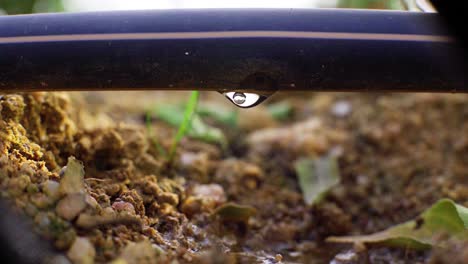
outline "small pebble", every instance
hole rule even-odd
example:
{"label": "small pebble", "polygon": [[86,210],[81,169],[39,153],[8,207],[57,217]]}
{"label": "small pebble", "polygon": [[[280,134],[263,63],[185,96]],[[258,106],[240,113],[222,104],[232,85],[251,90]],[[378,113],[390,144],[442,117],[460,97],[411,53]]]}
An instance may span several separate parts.
{"label": "small pebble", "polygon": [[276,254],[275,257],[275,261],[277,262],[281,262],[283,258],[284,257],[280,254]]}
{"label": "small pebble", "polygon": [[79,215],[81,211],[85,209],[87,204],[86,201],[85,196],[84,194],[76,193],[77,194],[72,194],[68,195],[64,198],[57,204],[56,211],[58,215],[64,219],[69,221],[75,218]]}
{"label": "small pebble", "polygon": [[335,103],[332,108],[332,114],[338,117],[345,117],[351,113],[352,108],[350,103],[346,101],[339,101]]}
{"label": "small pebble", "polygon": [[222,186],[218,184],[199,184],[201,185],[197,185],[192,189],[191,194],[196,197],[213,199],[212,200],[219,204],[226,202],[226,198],[224,190]]}
{"label": "small pebble", "polygon": [[35,205],[37,208],[42,209],[48,208],[50,206],[55,202],[43,193],[36,193],[30,196],[31,203]]}
{"label": "small pebble", "polygon": [[24,209],[27,215],[31,216],[35,216],[36,215],[38,211],[36,207],[32,204],[31,203],[27,203]]}
{"label": "small pebble", "polygon": [[38,212],[34,218],[34,222],[41,228],[48,228],[51,222],[49,217],[46,213],[42,212]]}
{"label": "small pebble", "polygon": [[133,215],[135,214],[135,210],[134,206],[130,203],[122,201],[117,201],[112,204],[112,208],[118,212],[125,212]]}
{"label": "small pebble", "polygon": [[46,263],[53,264],[71,264],[70,260],[68,260],[68,258],[62,255],[55,255],[46,261]]}
{"label": "small pebble", "polygon": [[43,183],[42,188],[43,192],[49,197],[54,200],[54,201],[58,199],[60,195],[59,188],[60,184],[58,182],[50,180],[48,180]]}
{"label": "small pebble", "polygon": [[121,254],[120,258],[124,260],[129,264],[149,264],[154,263],[156,256],[157,249],[153,247],[151,243],[147,240],[136,243],[129,243],[123,250]]}
{"label": "small pebble", "polygon": [[67,253],[68,258],[74,263],[79,264],[90,264],[94,263],[94,260],[96,253],[95,249],[91,242],[86,238],[82,237],[77,237],[70,248]]}
{"label": "small pebble", "polygon": [[17,196],[24,192],[28,185],[30,185],[31,182],[30,177],[24,174],[23,174],[16,177],[12,178],[8,181],[8,189],[11,195],[16,196]]}
{"label": "small pebble", "polygon": [[359,258],[359,256],[354,251],[350,250],[351,251],[344,252],[337,254],[331,262],[331,264],[336,264],[355,263]]}
{"label": "small pebble", "polygon": [[86,196],[85,200],[88,205],[92,208],[96,209],[100,208],[100,206],[98,202],[97,202],[95,198],[90,195],[86,195]]}

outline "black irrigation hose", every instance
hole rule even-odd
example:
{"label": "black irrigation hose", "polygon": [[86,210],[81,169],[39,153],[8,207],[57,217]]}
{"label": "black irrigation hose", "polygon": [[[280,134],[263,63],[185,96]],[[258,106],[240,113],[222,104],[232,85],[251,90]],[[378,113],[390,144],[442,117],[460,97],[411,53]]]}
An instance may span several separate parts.
{"label": "black irrigation hose", "polygon": [[[253,90],[368,91],[421,91],[444,92],[449,91],[468,92],[461,53],[455,42],[440,25],[439,16],[434,14],[386,11],[325,10],[179,10],[33,15],[0,17],[0,91],[82,90],[145,89]],[[45,263],[56,254],[47,243],[42,243],[25,220],[0,201],[0,257],[12,263]],[[457,22],[465,19],[462,9],[434,0],[435,4],[462,43],[467,39],[467,27]],[[455,9],[458,18],[447,15]]]}
{"label": "black irrigation hose", "polygon": [[460,54],[454,39],[441,27],[439,15],[410,12],[324,9],[242,9],[220,10],[135,11],[29,15],[0,17],[0,90],[7,91],[57,90],[186,89],[229,91],[305,90],[312,91],[400,91],[467,92],[466,78],[458,60]]}

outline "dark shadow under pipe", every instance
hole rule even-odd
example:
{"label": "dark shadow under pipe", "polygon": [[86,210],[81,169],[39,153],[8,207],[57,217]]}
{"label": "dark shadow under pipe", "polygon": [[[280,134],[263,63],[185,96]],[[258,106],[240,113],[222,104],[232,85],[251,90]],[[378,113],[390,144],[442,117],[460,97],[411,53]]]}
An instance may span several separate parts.
{"label": "dark shadow under pipe", "polygon": [[411,12],[326,9],[207,9],[200,10],[133,11],[0,16],[0,91],[73,90],[127,90],[140,89],[242,91],[298,90],[317,91],[390,91],[468,92],[465,70],[461,65],[457,44],[440,25],[439,15]]}

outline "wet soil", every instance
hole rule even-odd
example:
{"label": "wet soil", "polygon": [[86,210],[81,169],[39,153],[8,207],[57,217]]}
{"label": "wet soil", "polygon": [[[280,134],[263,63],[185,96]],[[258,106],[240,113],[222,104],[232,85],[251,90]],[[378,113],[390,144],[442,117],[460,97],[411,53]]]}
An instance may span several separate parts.
{"label": "wet soil", "polygon": [[[446,197],[468,207],[468,108],[466,95],[418,94],[277,94],[266,103],[288,101],[293,111],[286,120],[279,121],[270,116],[265,105],[238,112],[239,121],[236,127],[230,127],[215,120],[206,120],[223,130],[228,139],[227,147],[188,138],[182,141],[171,164],[166,160],[152,143],[154,136],[163,147],[169,148],[176,130],[160,120],[152,120],[155,135],[150,136],[145,128],[144,115],[149,107],[186,98],[186,94],[169,95],[159,92],[114,93],[51,93],[7,94],[0,96],[0,193],[4,200],[33,223],[34,231],[53,247],[55,253],[47,258],[56,263],[156,263],[200,263],[467,263],[468,244],[454,244],[449,251],[438,249],[422,251],[361,245],[347,246],[323,242],[327,236],[372,233],[413,218],[440,198]],[[300,157],[319,157],[331,154],[338,158],[341,182],[330,190],[323,201],[313,206],[304,203],[293,164]],[[223,218],[215,213],[220,207],[233,203],[254,208],[255,214],[246,218]],[[201,104],[217,103],[218,107],[232,111],[221,95],[203,94]]]}

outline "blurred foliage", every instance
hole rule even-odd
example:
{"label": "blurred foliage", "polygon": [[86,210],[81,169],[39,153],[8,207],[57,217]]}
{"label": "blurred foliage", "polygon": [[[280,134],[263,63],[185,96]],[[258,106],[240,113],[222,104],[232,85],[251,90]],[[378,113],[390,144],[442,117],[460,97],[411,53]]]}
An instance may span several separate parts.
{"label": "blurred foliage", "polygon": [[256,209],[250,206],[236,204],[234,203],[227,203],[217,208],[213,215],[220,217],[221,221],[230,222],[241,222],[245,223],[248,222],[249,218],[255,215],[256,213]]}
{"label": "blurred foliage", "polygon": [[[146,112],[146,127],[152,141],[156,148],[163,157],[164,155],[171,164],[178,146],[183,137],[186,135],[192,138],[211,143],[219,143],[223,148],[226,147],[227,141],[222,131],[218,128],[209,125],[202,120],[201,116],[198,112],[198,105],[199,91],[193,91],[188,102],[184,105],[157,105],[154,110]],[[159,143],[154,135],[152,124],[152,119],[155,117],[164,122],[178,129],[177,133],[174,138],[170,150],[166,151]]]}
{"label": "blurred foliage", "polygon": [[[33,13],[56,12],[60,12],[64,11],[62,0],[0,0],[0,9],[9,14],[22,14]],[[337,7],[348,8],[359,8],[382,9],[403,9],[402,0],[338,0]]]}
{"label": "blurred foliage", "polygon": [[0,0],[0,9],[4,11],[5,13],[10,14],[22,14],[35,13],[56,12],[60,12],[64,11],[64,7],[61,0]]}
{"label": "blurred foliage", "polygon": [[[216,139],[216,136],[212,136],[214,130],[210,130],[196,115],[196,111],[198,105],[199,91],[193,91],[190,96],[189,100],[185,106],[181,107],[177,107],[170,105],[158,106],[152,111],[148,111],[146,114],[146,125],[150,136],[153,142],[160,153],[161,154],[166,157],[170,164],[172,162],[178,146],[183,137],[188,133],[192,137],[208,141],[214,138]],[[168,153],[163,147],[162,147],[154,136],[152,129],[151,120],[153,116],[156,116],[162,120],[175,127],[178,127],[178,131],[173,139],[173,142]],[[193,122],[195,118],[199,122]],[[220,132],[215,135],[222,134]]]}
{"label": "blurred foliage", "polygon": [[199,106],[197,110],[197,113],[202,117],[204,117],[211,118],[220,123],[226,125],[230,127],[237,127],[238,119],[238,113],[237,109],[233,110],[230,109],[217,104],[208,104],[204,104]]}
{"label": "blurred foliage", "polygon": [[299,185],[303,194],[303,198],[306,204],[312,205],[320,202],[331,188],[340,182],[340,173],[338,163],[335,157],[301,158],[294,163],[294,167],[297,175]]}
{"label": "blurred foliage", "polygon": [[339,0],[338,3],[338,7],[345,8],[355,8],[376,9],[403,9],[402,1],[400,0]]}
{"label": "blurred foliage", "polygon": [[448,199],[441,199],[415,219],[395,226],[383,231],[372,234],[365,235],[338,237],[331,237],[327,238],[328,242],[342,243],[369,244],[381,245],[405,248],[422,249],[426,249],[432,246],[437,246],[444,247],[449,240],[468,241],[468,208],[457,204]]}
{"label": "blurred foliage", "polygon": [[276,103],[270,104],[267,107],[268,111],[274,119],[282,121],[283,120],[287,120],[290,116],[292,112],[292,106],[289,102],[285,101],[281,101]]}
{"label": "blurred foliage", "polygon": [[[179,144],[182,139],[188,132],[193,130],[192,125],[193,118],[197,108],[199,95],[199,91],[193,91],[190,96],[189,100],[186,105],[183,114],[182,118],[178,125],[178,130],[173,140],[173,142],[169,151],[169,159],[170,163],[173,159],[177,148]],[[171,113],[167,116],[169,120],[174,119],[175,115]]]}
{"label": "blurred foliage", "polygon": [[[64,6],[61,0],[0,0],[0,11],[3,11],[8,14],[20,14],[37,13],[56,12],[60,12],[64,11]],[[402,4],[402,0],[338,0],[337,7],[348,8],[358,8],[381,9],[403,9],[404,5]]]}

